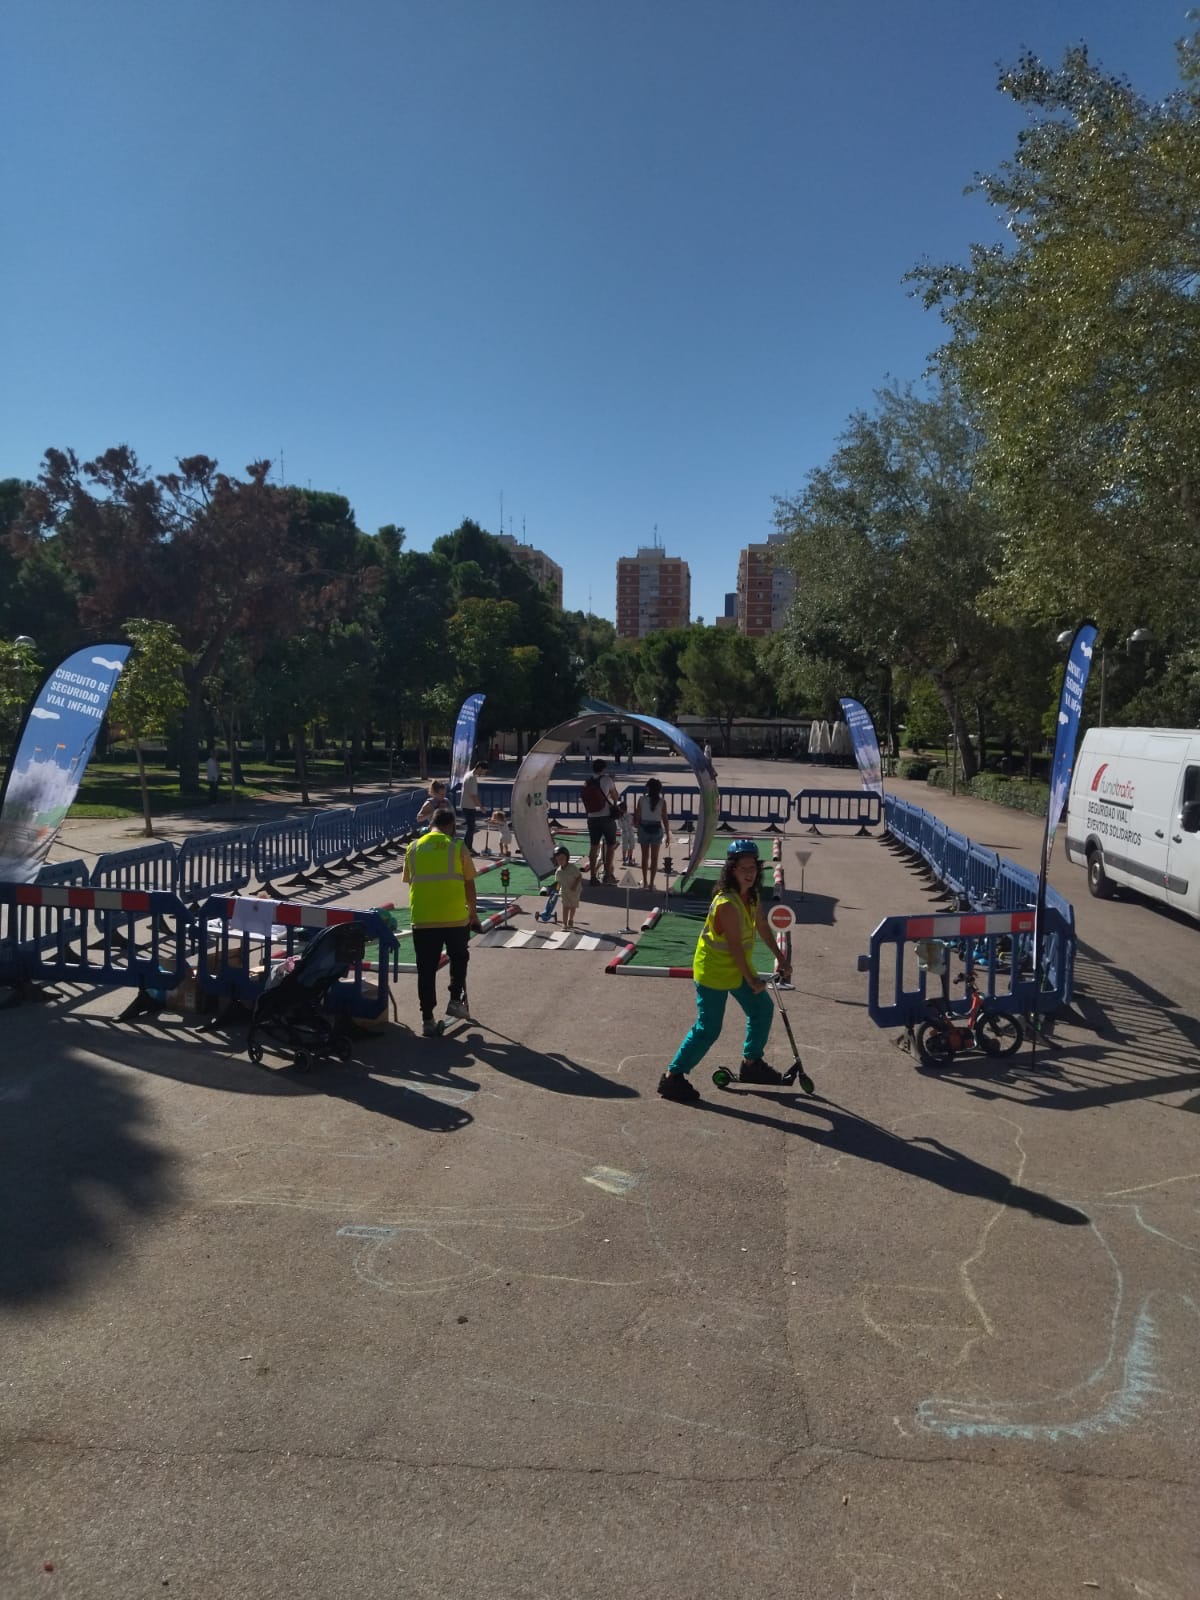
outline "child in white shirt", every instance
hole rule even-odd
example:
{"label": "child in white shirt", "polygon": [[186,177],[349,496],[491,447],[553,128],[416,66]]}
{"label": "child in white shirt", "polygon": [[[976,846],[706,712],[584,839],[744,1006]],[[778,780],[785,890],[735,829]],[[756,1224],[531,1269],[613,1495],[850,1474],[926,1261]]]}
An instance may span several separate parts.
{"label": "child in white shirt", "polygon": [[627,803],[622,800],[619,821],[621,840],[622,866],[634,866],[634,854],[636,839],[636,832],[634,818]]}
{"label": "child in white shirt", "polygon": [[512,853],[513,830],[507,813],[501,810],[496,810],[491,816],[490,825],[497,827],[499,831],[499,840],[498,855],[502,858],[511,857]]}
{"label": "child in white shirt", "polygon": [[581,869],[570,860],[570,854],[565,846],[560,846],[554,851],[555,873],[555,883],[559,893],[564,930],[573,928],[576,911],[582,898],[583,876]]}

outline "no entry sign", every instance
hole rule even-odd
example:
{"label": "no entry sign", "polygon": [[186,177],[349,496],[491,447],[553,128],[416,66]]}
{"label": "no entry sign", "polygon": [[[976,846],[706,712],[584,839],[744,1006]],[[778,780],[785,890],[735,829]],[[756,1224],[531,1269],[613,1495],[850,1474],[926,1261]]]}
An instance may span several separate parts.
{"label": "no entry sign", "polygon": [[794,913],[786,904],[778,903],[771,906],[767,913],[767,920],[769,925],[775,933],[781,934],[790,931],[795,924],[796,920]]}

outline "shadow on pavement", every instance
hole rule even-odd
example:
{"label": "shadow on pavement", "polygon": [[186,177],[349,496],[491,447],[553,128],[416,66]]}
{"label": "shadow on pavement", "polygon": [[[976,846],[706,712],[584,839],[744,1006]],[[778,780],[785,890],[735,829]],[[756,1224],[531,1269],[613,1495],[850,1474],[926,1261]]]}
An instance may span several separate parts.
{"label": "shadow on pavement", "polygon": [[[94,1016],[71,1016],[71,1026],[86,1029],[87,1054],[109,1059],[124,1067],[219,1092],[237,1094],[301,1096],[322,1095],[352,1103],[373,1114],[390,1117],[424,1131],[454,1132],[474,1119],[458,1105],[444,1103],[414,1087],[392,1081],[377,1082],[372,1073],[395,1079],[396,1068],[383,1064],[382,1040],[356,1041],[354,1057],[346,1064],[324,1061],[307,1070],[298,1071],[283,1053],[273,1055],[269,1044],[263,1065],[256,1065],[246,1056],[244,1031],[197,1032],[178,1023],[174,1028],[150,1023],[122,1023]],[[470,1091],[479,1086],[462,1078],[424,1075],[424,1081],[437,1088]],[[382,1059],[373,1061],[372,1050]],[[135,1039],[139,1048],[129,1049]]]}
{"label": "shadow on pavement", "polygon": [[173,1197],[168,1154],[152,1142],[152,1113],[131,1082],[94,1061],[82,1059],[71,1049],[46,1050],[43,1040],[39,1052],[13,1050],[0,1077],[0,1214],[3,1218],[0,1251],[0,1305],[60,1294],[92,1265],[118,1249],[130,1221],[168,1203]]}
{"label": "shadow on pavement", "polygon": [[[1012,1183],[1004,1173],[984,1165],[936,1139],[919,1136],[906,1140],[866,1119],[816,1098],[801,1095],[755,1094],[740,1091],[735,1099],[703,1100],[699,1105],[710,1112],[793,1134],[846,1155],[904,1173],[954,1193],[985,1199],[1064,1225],[1083,1226],[1091,1221],[1085,1214],[1042,1193]],[[821,1116],[830,1122],[828,1130],[742,1108],[737,1102],[751,1097],[775,1105],[785,1105]]]}
{"label": "shadow on pavement", "polygon": [[[1085,1041],[1056,1040],[1046,1049],[1039,1044],[1037,1066],[1031,1070],[1027,1045],[1012,1058],[998,1060],[972,1055],[965,1056],[935,1076],[965,1082],[974,1096],[986,1099],[1005,1099],[1046,1109],[1073,1110],[1200,1090],[1200,1021],[1178,1008],[1170,998],[1082,942],[1077,949],[1074,1010],[1095,1038]],[[1188,1101],[1184,1109],[1195,1109],[1200,1100]]]}
{"label": "shadow on pavement", "polygon": [[[615,1081],[557,1052],[543,1053],[493,1030],[484,1031],[470,1022],[463,1029],[438,1041],[429,1041],[430,1047],[446,1070],[454,1070],[458,1064],[486,1066],[530,1085],[561,1094],[600,1099],[639,1099],[637,1091],[627,1084]],[[456,1076],[453,1083],[460,1085],[466,1081]]]}

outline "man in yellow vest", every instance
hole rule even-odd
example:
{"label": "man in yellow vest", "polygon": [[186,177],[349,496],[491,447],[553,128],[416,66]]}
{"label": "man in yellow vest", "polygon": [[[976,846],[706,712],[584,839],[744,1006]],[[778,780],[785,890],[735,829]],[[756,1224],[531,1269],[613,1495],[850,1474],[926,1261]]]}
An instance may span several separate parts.
{"label": "man in yellow vest", "polygon": [[412,933],[423,1036],[436,1035],[436,974],[443,950],[448,953],[450,973],[447,1018],[466,1018],[469,1014],[465,996],[470,931],[482,928],[477,915],[474,863],[462,843],[455,839],[455,812],[447,806],[440,806],[433,814],[428,831],[413,842],[406,851],[403,878],[409,884]]}

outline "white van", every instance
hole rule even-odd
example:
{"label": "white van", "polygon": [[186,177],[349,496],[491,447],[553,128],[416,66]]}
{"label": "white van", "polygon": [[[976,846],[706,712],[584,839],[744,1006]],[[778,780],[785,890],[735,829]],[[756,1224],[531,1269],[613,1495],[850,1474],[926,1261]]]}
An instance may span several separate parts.
{"label": "white van", "polygon": [[1106,898],[1117,885],[1126,885],[1200,919],[1200,729],[1098,728],[1087,730],[1076,760],[1068,804],[1066,845],[1068,860],[1086,867],[1091,894]]}

